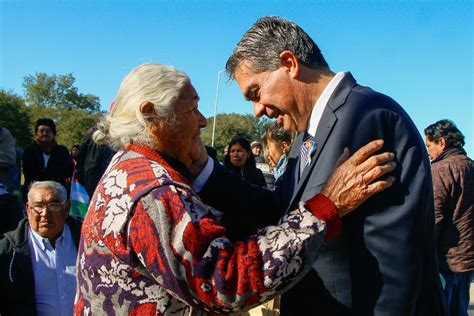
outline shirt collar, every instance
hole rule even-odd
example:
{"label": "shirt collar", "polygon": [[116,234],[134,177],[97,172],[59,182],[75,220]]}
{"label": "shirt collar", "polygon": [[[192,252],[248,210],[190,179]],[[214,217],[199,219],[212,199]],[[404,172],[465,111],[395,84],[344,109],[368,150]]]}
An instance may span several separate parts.
{"label": "shirt collar", "polygon": [[338,72],[331,80],[328,84],[323,91],[321,95],[318,99],[312,110],[309,122],[308,123],[307,131],[311,136],[315,137],[316,131],[321,119],[324,110],[330,98],[337,87],[341,81],[348,72]]}
{"label": "shirt collar", "polygon": [[[30,227],[29,228],[30,233],[29,235],[36,247],[40,249],[44,252],[48,249],[54,248],[50,242],[49,239],[41,236],[35,231]],[[67,224],[65,223],[63,230],[61,234],[57,239],[55,245],[55,246],[59,245],[64,246],[66,241],[65,235],[69,233],[69,228]]]}

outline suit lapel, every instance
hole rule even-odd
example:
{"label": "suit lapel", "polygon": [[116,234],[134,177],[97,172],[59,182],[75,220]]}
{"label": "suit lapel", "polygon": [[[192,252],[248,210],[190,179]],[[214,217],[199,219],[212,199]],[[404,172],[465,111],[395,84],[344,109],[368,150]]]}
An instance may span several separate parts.
{"label": "suit lapel", "polygon": [[[294,169],[297,169],[294,175],[298,180],[291,198],[289,205],[290,209],[298,202],[309,180],[313,174],[316,175],[317,170],[313,170],[330,136],[332,131],[338,120],[335,111],[344,105],[351,90],[356,85],[356,81],[350,73],[346,73],[346,74],[334,91],[330,98],[326,107],[325,108],[316,132],[315,139],[317,146],[316,152],[314,154],[308,167],[304,171],[300,179],[299,174],[299,167]],[[301,146],[304,133],[300,133],[295,141],[298,151]],[[297,164],[300,165],[299,154]]]}
{"label": "suit lapel", "polygon": [[286,210],[292,206],[290,202],[294,200],[294,194],[297,192],[296,189],[298,185],[299,176],[300,168],[300,150],[302,143],[304,133],[299,133],[296,138],[293,142],[288,158],[287,166],[286,170],[284,174],[284,181],[282,181],[282,197]]}

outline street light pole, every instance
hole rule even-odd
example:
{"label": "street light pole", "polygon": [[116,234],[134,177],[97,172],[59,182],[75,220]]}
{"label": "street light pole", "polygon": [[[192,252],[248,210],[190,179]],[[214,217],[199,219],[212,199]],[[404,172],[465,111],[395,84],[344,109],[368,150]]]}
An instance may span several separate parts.
{"label": "street light pole", "polygon": [[217,74],[217,83],[215,101],[214,113],[213,124],[212,135],[211,146],[214,147],[215,133],[216,124],[217,110],[218,101],[219,89],[220,79],[220,75],[226,71],[224,70],[219,70]]}

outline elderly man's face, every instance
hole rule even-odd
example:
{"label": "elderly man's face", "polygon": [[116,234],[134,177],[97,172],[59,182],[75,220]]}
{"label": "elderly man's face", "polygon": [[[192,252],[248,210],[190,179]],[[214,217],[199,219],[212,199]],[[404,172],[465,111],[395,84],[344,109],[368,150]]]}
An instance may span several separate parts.
{"label": "elderly man's face", "polygon": [[207,126],[207,120],[201,113],[198,108],[199,96],[190,82],[183,89],[180,98],[174,107],[178,122],[175,126],[165,126],[162,130],[162,137],[158,137],[163,150],[168,154],[181,161],[185,166],[189,167],[191,163],[199,158],[201,153],[200,129]]}
{"label": "elderly man's face", "polygon": [[49,188],[35,188],[31,194],[31,201],[27,201],[27,214],[30,227],[41,236],[48,239],[53,243],[61,235],[68,213],[66,209],[65,201],[62,201],[59,195]]}
{"label": "elderly man's face", "polygon": [[55,137],[54,133],[53,132],[49,126],[45,125],[39,125],[36,132],[36,138],[37,142],[42,143],[50,143],[54,141]]}

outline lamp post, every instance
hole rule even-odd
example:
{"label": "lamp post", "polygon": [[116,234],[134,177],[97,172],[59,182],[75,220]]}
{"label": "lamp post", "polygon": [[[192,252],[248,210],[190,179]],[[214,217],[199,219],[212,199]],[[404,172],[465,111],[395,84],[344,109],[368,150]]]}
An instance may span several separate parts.
{"label": "lamp post", "polygon": [[224,70],[219,70],[217,74],[217,83],[215,101],[214,113],[213,124],[212,135],[211,146],[214,147],[215,133],[216,124],[217,110],[218,101],[219,89],[220,79],[220,75],[226,71]]}

